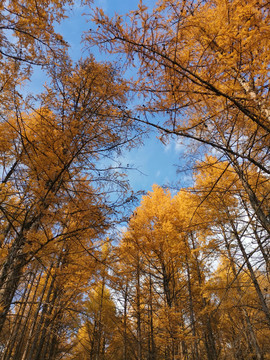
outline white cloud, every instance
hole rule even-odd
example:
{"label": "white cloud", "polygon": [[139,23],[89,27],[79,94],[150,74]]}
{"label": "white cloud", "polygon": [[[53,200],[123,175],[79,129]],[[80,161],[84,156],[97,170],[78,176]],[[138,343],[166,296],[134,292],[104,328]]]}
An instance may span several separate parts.
{"label": "white cloud", "polygon": [[165,153],[169,152],[171,149],[171,141],[167,143],[164,148]]}
{"label": "white cloud", "polygon": [[174,143],[174,150],[178,153],[180,152],[184,152],[186,148],[186,145],[184,141],[182,140],[184,139],[177,138]]}
{"label": "white cloud", "polygon": [[186,147],[188,144],[188,139],[186,139],[178,137],[179,138],[170,139],[170,140],[164,147],[164,152],[167,153],[171,151],[178,153],[183,152],[185,151]]}

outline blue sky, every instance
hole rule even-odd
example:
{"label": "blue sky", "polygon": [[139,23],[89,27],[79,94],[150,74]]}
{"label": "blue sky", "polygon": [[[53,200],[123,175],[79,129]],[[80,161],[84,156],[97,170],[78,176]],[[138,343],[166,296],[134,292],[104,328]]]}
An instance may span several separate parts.
{"label": "blue sky", "polygon": [[[131,168],[128,172],[130,183],[134,191],[143,190],[147,191],[151,189],[153,184],[166,185],[175,183],[180,178],[176,173],[177,165],[181,164],[184,157],[184,147],[179,141],[173,140],[167,145],[162,144],[157,138],[158,133],[151,133],[144,141],[144,145],[129,152],[124,154],[121,158],[122,165]],[[81,35],[92,26],[87,20],[88,16],[82,17],[82,13],[90,13],[89,8],[85,7],[83,9],[79,6],[68,12],[69,18],[64,21],[64,23],[59,26],[58,30],[70,44],[70,52],[75,60],[88,53],[83,51],[83,46],[81,43]],[[116,13],[123,15],[129,11],[137,8],[139,0],[95,0],[93,7],[101,7],[106,14],[112,16]],[[181,184],[186,186],[189,181],[188,177],[183,174],[181,176]],[[94,54],[99,61],[105,59],[105,55],[97,53],[95,49],[93,49]],[[149,0],[144,0],[144,4],[151,7],[156,2]],[[110,60],[107,54],[105,60]]]}

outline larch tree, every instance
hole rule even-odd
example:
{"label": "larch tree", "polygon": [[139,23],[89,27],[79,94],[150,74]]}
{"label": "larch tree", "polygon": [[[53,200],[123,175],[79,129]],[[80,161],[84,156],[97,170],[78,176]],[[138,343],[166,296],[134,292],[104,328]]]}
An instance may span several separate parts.
{"label": "larch tree", "polygon": [[136,334],[135,350],[138,344],[136,356],[142,359],[172,359],[176,356],[193,359],[225,359],[228,354],[234,359],[267,359],[269,344],[268,336],[269,332],[268,316],[269,304],[267,296],[268,280],[260,249],[252,243],[253,238],[252,227],[242,206],[241,199],[242,184],[233,168],[226,162],[219,162],[210,156],[196,173],[196,181],[194,186],[180,191],[174,197],[157,186],[143,198],[141,204],[134,212],[122,237],[120,245],[120,264],[128,271],[130,289],[128,299],[131,311],[125,312]]}
{"label": "larch tree", "polygon": [[[232,248],[237,249],[237,255],[241,257],[242,268],[247,270],[250,276],[251,281],[256,290],[261,310],[264,313],[266,322],[269,328],[269,305],[266,299],[258,277],[261,272],[262,277],[267,278],[268,270],[268,263],[265,254],[267,250],[267,243],[264,231],[261,232],[259,237],[254,231],[254,227],[243,205],[243,198],[246,195],[242,184],[233,168],[229,166],[228,162],[219,162],[216,158],[208,157],[204,163],[204,167],[199,171],[196,177],[196,189],[197,193],[201,199],[201,209],[200,213],[204,213],[210,223],[210,227],[218,237],[220,231],[220,251],[223,248],[229,259],[233,262]],[[263,193],[265,189],[262,186],[264,179],[256,177],[253,173],[253,178],[257,183],[257,190],[258,194]],[[234,271],[237,279],[236,269]]]}
{"label": "larch tree", "polygon": [[[140,206],[136,210],[130,220],[127,232],[123,236],[121,244],[123,250],[128,249],[128,261],[124,255],[122,262],[127,261],[127,267],[134,266],[133,276],[134,288],[133,300],[135,304],[138,299],[138,273],[137,269],[139,263],[140,277],[140,298],[140,339],[143,351],[139,354],[142,359],[147,358],[158,359],[163,358],[172,359],[176,356],[188,356],[193,359],[202,358],[215,359],[217,354],[213,332],[213,319],[211,319],[211,302],[204,295],[207,277],[210,273],[202,256],[210,252],[211,245],[205,240],[199,238],[199,234],[207,231],[207,227],[202,224],[192,217],[190,210],[195,209],[199,203],[184,192],[172,198],[169,192],[165,192],[162,188],[156,186],[143,199]],[[138,324],[138,305],[135,312]],[[199,338],[204,339],[201,346]],[[138,254],[140,254],[140,262],[138,262]]]}
{"label": "larch tree", "polygon": [[[73,5],[72,1],[30,1],[6,1],[1,3],[0,53],[2,86],[1,90],[0,153],[1,184],[0,205],[1,248],[0,253],[0,321],[1,355],[9,359],[45,359],[56,357],[61,332],[65,329],[68,310],[77,301],[94,272],[89,265],[99,252],[99,242],[115,213],[115,206],[123,203],[128,187],[120,170],[107,163],[123,146],[129,146],[135,134],[132,122],[124,109],[128,91],[128,87],[110,63],[98,64],[92,55],[73,64],[67,53],[67,44],[54,30],[54,24],[65,17],[64,6]],[[18,88],[30,79],[35,66],[41,66],[46,72],[48,81],[40,93],[33,96]],[[88,278],[81,276],[83,270],[88,271]],[[109,192],[117,192],[117,196],[108,196]],[[76,288],[76,276],[80,283]],[[72,270],[74,276],[68,278]]]}
{"label": "larch tree", "polygon": [[[3,360],[52,360],[65,359],[120,360],[229,359],[269,360],[269,332],[270,326],[269,281],[270,191],[269,173],[270,109],[269,102],[270,18],[269,5],[266,0],[233,1],[159,0],[150,11],[140,0],[138,7],[127,15],[126,22],[117,14],[111,19],[101,10],[96,9],[92,18],[99,27],[85,34],[85,46],[96,44],[109,53],[120,53],[126,57],[124,66],[133,65],[138,71],[128,82],[121,77],[123,69],[106,62],[100,64],[90,55],[74,63],[68,55],[68,44],[53,28],[66,17],[65,9],[77,3],[71,0],[7,0],[0,3],[0,100],[1,104],[0,129],[0,355]],[[157,186],[143,198],[114,247],[105,235],[130,189],[121,170],[111,164],[111,159],[123,149],[134,145],[137,136],[149,125],[159,131],[162,141],[170,141],[172,136],[187,139],[204,146],[199,152],[200,156],[209,151],[203,161],[194,162],[194,184],[172,196],[169,191]],[[27,94],[25,86],[30,80],[37,66],[46,73],[47,80],[39,94]],[[126,105],[130,92],[140,97],[133,112]]]}
{"label": "larch tree", "polygon": [[[219,161],[212,157],[207,157],[203,163],[199,165],[201,171],[197,171],[194,190],[199,198],[199,209],[197,213],[211,231],[210,241],[213,241],[212,251],[216,254],[216,261],[223,270],[222,263],[229,274],[226,285],[212,283],[211,278],[209,285],[210,292],[216,289],[221,294],[216,312],[218,317],[224,317],[221,310],[225,304],[231,290],[237,294],[237,309],[238,315],[242,322],[243,329],[239,336],[241,347],[236,341],[233,356],[237,357],[237,351],[251,352],[256,359],[263,359],[267,353],[264,349],[263,343],[258,340],[261,336],[256,326],[257,322],[249,312],[249,306],[244,299],[246,292],[251,291],[255,294],[253,306],[261,324],[262,332],[265,336],[269,330],[269,303],[267,299],[268,287],[264,284],[268,282],[267,275],[267,263],[264,259],[265,244],[262,253],[260,245],[266,235],[260,232],[257,240],[253,224],[247,214],[241,199],[246,196],[245,192],[235,170],[226,162]],[[223,343],[221,353],[228,346]],[[232,328],[233,333],[238,334],[238,330]],[[242,286],[242,278],[245,278],[245,284]],[[216,277],[214,273],[212,279]]]}
{"label": "larch tree", "polygon": [[[114,81],[115,76],[110,66],[96,64],[93,59],[88,59],[73,69],[61,69],[63,80],[60,73],[56,84],[42,95],[42,107],[30,113],[20,113],[6,125],[11,128],[15,138],[10,137],[9,150],[16,155],[10,158],[9,171],[5,176],[2,186],[5,191],[3,201],[1,205],[4,222],[3,226],[5,237],[3,242],[8,251],[8,255],[4,258],[0,276],[1,288],[0,302],[7,312],[19,279],[20,272],[27,261],[27,253],[23,251],[29,232],[43,227],[43,223],[49,217],[54,217],[55,212],[61,212],[61,207],[68,202],[73,202],[77,195],[84,202],[84,193],[94,197],[94,191],[86,184],[119,181],[117,172],[101,167],[102,175],[99,182],[98,171],[95,164],[101,156],[111,153],[121,144],[127,142],[130,122],[119,110],[119,104],[123,104],[126,87],[116,81],[114,87],[111,86]],[[104,216],[110,214],[110,208],[103,202]],[[100,204],[102,196],[96,195],[96,202]],[[65,88],[59,93],[60,83]],[[95,225],[100,226],[98,218]],[[62,73],[68,70],[70,75]],[[96,192],[102,192],[101,186]],[[20,156],[16,158],[18,151]],[[106,73],[108,77],[106,82]]]}
{"label": "larch tree", "polygon": [[266,231],[270,234],[270,225],[268,213],[269,203],[269,192],[261,199],[249,173],[252,167],[257,174],[262,174],[269,181],[269,79],[269,3],[264,0],[253,0],[248,2],[219,0],[203,1],[173,1],[161,0],[150,10],[140,1],[138,8],[128,14],[126,22],[117,14],[113,19],[106,16],[102,10],[97,10],[94,19],[99,26],[97,30],[89,31],[86,39],[91,43],[98,44],[102,50],[112,53],[122,53],[126,58],[126,62],[138,69],[136,79],[130,81],[134,92],[143,96],[142,104],[138,108],[137,121],[145,125],[150,125],[160,131],[162,136],[174,135],[181,138],[188,138],[217,151],[231,163],[247,195],[252,212]]}

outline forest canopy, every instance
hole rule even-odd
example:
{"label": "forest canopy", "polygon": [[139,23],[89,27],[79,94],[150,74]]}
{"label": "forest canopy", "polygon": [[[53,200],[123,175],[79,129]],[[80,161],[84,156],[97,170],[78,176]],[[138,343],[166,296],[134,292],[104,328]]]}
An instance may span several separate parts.
{"label": "forest canopy", "polygon": [[[0,3],[0,172],[0,357],[4,360],[177,360],[270,359],[270,299],[269,295],[270,215],[270,105],[269,100],[270,8],[267,0],[208,0],[160,0],[149,7],[142,1],[127,14],[117,14],[111,17],[93,1],[81,2],[90,29],[83,34],[84,52],[79,60],[74,60],[67,35],[56,31],[62,21],[68,22],[69,10],[80,7],[79,2],[70,0],[6,0]],[[175,139],[189,139],[189,166],[193,179],[188,186],[171,189],[156,185],[141,198],[130,188],[127,169],[116,160],[149,139],[143,135],[150,130],[165,144]],[[30,89],[39,70],[45,79],[38,92]],[[102,55],[105,61],[96,61],[94,53],[98,48]]]}

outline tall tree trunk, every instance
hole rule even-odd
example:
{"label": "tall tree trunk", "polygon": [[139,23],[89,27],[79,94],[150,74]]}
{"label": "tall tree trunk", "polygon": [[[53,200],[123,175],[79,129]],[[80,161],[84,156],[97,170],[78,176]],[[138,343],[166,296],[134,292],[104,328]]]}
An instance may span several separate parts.
{"label": "tall tree trunk", "polygon": [[29,320],[29,311],[26,317],[25,313],[32,290],[33,285],[35,276],[35,273],[31,272],[28,281],[25,283],[24,292],[20,300],[21,303],[16,315],[15,320],[12,326],[12,330],[9,341],[6,345],[5,352],[4,352],[2,360],[8,360],[12,358],[14,353],[14,357],[16,357],[17,350],[15,349],[20,349],[24,338],[26,333],[26,327]]}
{"label": "tall tree trunk", "polygon": [[8,254],[4,263],[0,271],[0,308],[3,310],[0,314],[0,334],[1,334],[6,318],[12,302],[12,300],[19,285],[23,270],[24,267],[27,263],[27,255],[24,251],[24,247],[26,240],[26,235],[33,226],[34,224],[38,224],[41,218],[41,213],[33,216],[26,214],[21,228],[16,237],[9,250]]}
{"label": "tall tree trunk", "polygon": [[[39,301],[38,301],[36,310],[32,319],[31,327],[30,328],[27,338],[25,346],[24,352],[22,355],[21,360],[25,360],[27,359],[28,351],[33,344],[32,342],[33,340],[36,327],[37,326],[39,313],[43,303],[43,298],[44,298],[47,287],[51,274],[51,270],[53,266],[53,264],[52,263],[49,269],[48,269],[42,291],[40,295]],[[42,277],[42,272],[37,283],[36,291],[37,291]],[[33,302],[36,296],[35,292],[33,299]],[[38,333],[36,332],[35,338],[36,337]]]}
{"label": "tall tree trunk", "polygon": [[124,293],[124,322],[123,343],[123,360],[128,360],[127,355],[127,346],[128,342],[127,335],[127,314],[128,296],[128,283],[126,279],[126,281]]}
{"label": "tall tree trunk", "polygon": [[139,256],[138,254],[136,273],[136,308],[137,328],[137,358],[138,360],[142,360],[142,343],[141,324],[141,292],[140,285],[141,287],[140,280],[140,263]]}
{"label": "tall tree trunk", "polygon": [[[44,332],[46,332],[46,326],[45,328],[46,319],[49,315],[50,309],[50,305],[51,297],[54,293],[54,287],[56,278],[55,275],[49,274],[47,274],[51,277],[51,281],[48,290],[47,290],[45,302],[42,305],[42,311],[39,317],[37,326],[35,330],[35,336],[32,342],[31,349],[30,347],[29,353],[26,358],[27,360],[31,360],[38,359],[37,356],[42,351]],[[56,268],[58,268],[60,263],[60,256],[57,263]],[[51,269],[53,268],[53,260],[52,262]]]}
{"label": "tall tree trunk", "polygon": [[46,343],[46,339],[50,338],[51,333],[53,326],[53,316],[52,316],[56,301],[59,294],[59,290],[58,288],[54,288],[52,294],[52,299],[50,300],[43,319],[42,330],[40,338],[35,356],[32,360],[44,360],[45,356],[45,353],[44,348]]}
{"label": "tall tree trunk", "polygon": [[236,270],[235,263],[233,257],[231,253],[231,249],[226,235],[225,230],[221,224],[226,247],[229,259],[233,274],[236,280],[237,286],[237,291],[239,295],[240,306],[239,307],[240,313],[242,313],[246,324],[246,329],[248,342],[252,341],[250,342],[252,343],[247,345],[251,346],[254,351],[256,355],[256,359],[259,360],[263,360],[263,355],[258,343],[250,318],[246,309],[242,306],[242,302],[241,300],[243,296],[243,293],[240,286],[238,279],[238,275]]}
{"label": "tall tree trunk", "polygon": [[187,271],[188,291],[188,296],[189,304],[190,318],[191,328],[193,339],[192,353],[191,358],[192,360],[196,360],[199,358],[198,351],[196,336],[195,316],[194,311],[193,303],[192,286],[191,281],[190,268],[187,255],[186,256],[186,267]]}
{"label": "tall tree trunk", "polygon": [[103,275],[102,279],[101,288],[100,300],[98,314],[98,318],[97,322],[98,326],[97,331],[97,349],[96,354],[95,356],[96,360],[100,360],[101,351],[102,347],[101,346],[102,342],[103,328],[103,308],[104,296],[105,282],[105,278]]}
{"label": "tall tree trunk", "polygon": [[19,285],[22,274],[23,268],[26,263],[26,254],[23,253],[23,247],[25,240],[23,236],[18,235],[11,247],[9,251],[8,255],[1,269],[0,274],[0,307],[2,310],[0,314],[0,333],[1,333],[15,293]]}
{"label": "tall tree trunk", "polygon": [[[204,328],[203,333],[204,331],[204,341],[208,360],[216,360],[218,359],[218,355],[213,331],[212,327],[212,323],[211,314],[210,314],[206,311],[205,315],[203,316]],[[194,252],[194,256],[199,286],[203,286],[203,281],[198,257],[196,252]],[[203,308],[206,309],[208,305],[206,300],[204,296],[202,295],[201,299]],[[192,233],[190,234],[193,250],[197,249],[196,248],[195,241]]]}
{"label": "tall tree trunk", "polygon": [[257,293],[258,297],[261,307],[261,309],[265,315],[266,321],[269,327],[270,327],[270,311],[267,305],[266,301],[264,297],[252,266],[249,260],[249,257],[246,252],[234,222],[232,220],[230,216],[229,218],[232,229],[233,234],[235,237],[237,241],[238,246],[241,251],[246,264],[249,271],[250,277],[253,283],[255,289]]}
{"label": "tall tree trunk", "polygon": [[149,310],[148,308],[149,320],[150,331],[149,338],[149,360],[156,360],[156,352],[154,335],[153,316],[153,305],[152,286],[152,277],[150,271],[149,272]]}

